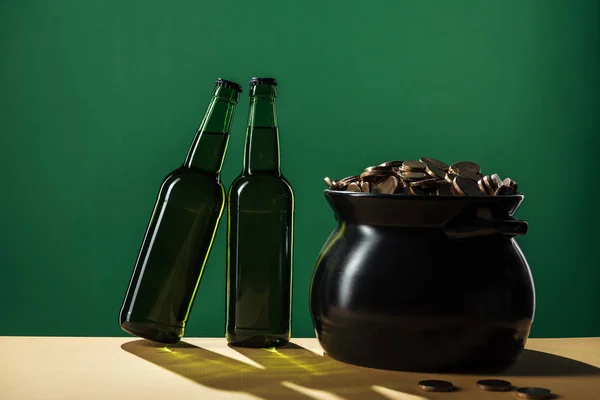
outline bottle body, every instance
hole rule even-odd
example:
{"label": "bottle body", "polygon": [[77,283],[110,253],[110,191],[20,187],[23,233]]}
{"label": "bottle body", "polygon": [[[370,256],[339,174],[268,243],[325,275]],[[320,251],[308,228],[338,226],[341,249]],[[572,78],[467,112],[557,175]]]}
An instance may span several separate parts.
{"label": "bottle body", "polygon": [[275,102],[277,82],[272,78],[253,78],[250,83],[250,104],[244,156],[244,167],[241,174],[234,180],[228,192],[227,211],[227,308],[226,339],[231,345],[250,347],[275,347],[284,345],[289,342],[291,331],[291,314],[293,251],[294,198],[292,187],[280,171],[279,150],[279,138]]}
{"label": "bottle body", "polygon": [[292,187],[283,176],[272,176],[266,175],[239,176],[232,184],[228,196],[227,278],[228,296],[227,341],[235,345],[254,347],[267,347],[284,345],[289,342],[291,326],[292,269],[294,197]]}
{"label": "bottle body", "polygon": [[229,139],[229,131],[238,93],[234,83],[218,80],[206,113],[193,141],[186,159],[182,166],[169,173],[163,180],[144,236],[119,315],[119,322],[122,329],[136,336],[161,343],[176,344],[182,337],[213,242],[225,205],[225,191],[220,179],[220,172]]}
{"label": "bottle body", "polygon": [[125,331],[146,339],[164,343],[176,343],[183,337],[186,322],[193,303],[205,263],[205,257],[209,252],[223,211],[225,198],[223,185],[214,176],[190,169],[180,168],[169,174],[162,183],[142,244],[134,270],[132,281],[120,313],[120,324]]}

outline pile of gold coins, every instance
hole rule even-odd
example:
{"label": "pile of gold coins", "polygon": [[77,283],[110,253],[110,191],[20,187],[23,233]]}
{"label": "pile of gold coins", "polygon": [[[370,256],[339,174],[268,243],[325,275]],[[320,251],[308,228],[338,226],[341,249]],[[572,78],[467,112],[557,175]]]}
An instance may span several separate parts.
{"label": "pile of gold coins", "polygon": [[389,194],[414,195],[454,196],[489,196],[512,195],[517,193],[518,186],[516,182],[509,178],[503,180],[496,174],[486,175],[482,173],[480,165],[470,161],[460,161],[449,165],[433,158],[424,157],[419,160],[395,161],[388,161],[376,166],[369,166],[359,175],[349,176],[339,180],[331,180],[328,176],[324,179],[330,190],[357,192]]}

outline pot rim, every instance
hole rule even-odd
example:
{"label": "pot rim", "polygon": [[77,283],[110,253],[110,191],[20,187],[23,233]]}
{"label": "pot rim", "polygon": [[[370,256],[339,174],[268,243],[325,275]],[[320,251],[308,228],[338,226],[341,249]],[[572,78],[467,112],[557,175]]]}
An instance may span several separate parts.
{"label": "pot rim", "polygon": [[372,198],[391,199],[417,201],[437,201],[441,200],[456,201],[465,201],[465,199],[476,199],[479,201],[487,201],[491,202],[498,201],[513,199],[518,199],[523,202],[524,196],[522,193],[511,195],[494,196],[490,195],[466,196],[446,195],[421,195],[399,194],[366,193],[360,192],[349,192],[329,189],[325,189],[323,193],[335,196],[358,197]]}

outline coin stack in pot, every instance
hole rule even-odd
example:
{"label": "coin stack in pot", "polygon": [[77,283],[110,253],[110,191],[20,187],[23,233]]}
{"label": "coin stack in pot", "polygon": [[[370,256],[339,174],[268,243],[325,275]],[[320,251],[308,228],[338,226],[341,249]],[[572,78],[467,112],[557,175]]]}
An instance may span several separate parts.
{"label": "coin stack in pot", "polygon": [[376,166],[368,167],[359,175],[348,176],[340,180],[331,180],[328,176],[324,179],[330,190],[372,193],[408,195],[465,196],[488,196],[511,195],[517,193],[518,186],[516,182],[509,178],[503,180],[496,174],[486,175],[482,173],[480,165],[470,161],[460,161],[449,165],[433,158],[424,157],[419,160],[395,161],[388,161]]}

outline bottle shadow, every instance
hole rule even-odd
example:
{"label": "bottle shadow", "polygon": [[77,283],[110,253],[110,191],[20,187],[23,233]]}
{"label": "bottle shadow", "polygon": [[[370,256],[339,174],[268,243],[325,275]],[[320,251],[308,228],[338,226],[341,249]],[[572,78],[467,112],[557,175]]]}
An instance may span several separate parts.
{"label": "bottle shadow", "polygon": [[[146,340],[136,340],[122,344],[121,349],[204,386],[227,392],[245,392],[265,400],[293,399],[314,399],[316,394],[325,393],[336,395],[340,398],[364,399],[373,400],[391,398],[380,393],[388,390],[399,392],[407,398],[427,400],[429,395],[417,389],[418,380],[424,379],[423,374],[375,369],[351,365],[336,361],[326,354],[322,356],[292,343],[279,348],[261,349],[228,347],[259,366],[236,359],[184,342],[166,347]],[[539,376],[600,375],[600,369],[590,365],[563,357],[526,349],[515,366],[495,376]]]}
{"label": "bottle shadow", "polygon": [[399,379],[397,374],[392,371],[376,370],[344,364],[291,343],[278,348],[262,349],[228,347],[241,355],[263,367],[261,368],[185,342],[165,347],[147,340],[135,340],[121,345],[123,350],[204,386],[226,392],[244,392],[265,400],[279,400],[283,398],[295,400],[313,399],[321,393],[325,392],[343,398],[378,400],[388,400],[390,398],[379,393],[374,385],[411,395],[416,400],[428,400],[425,394],[417,389],[417,378],[409,380]]}

